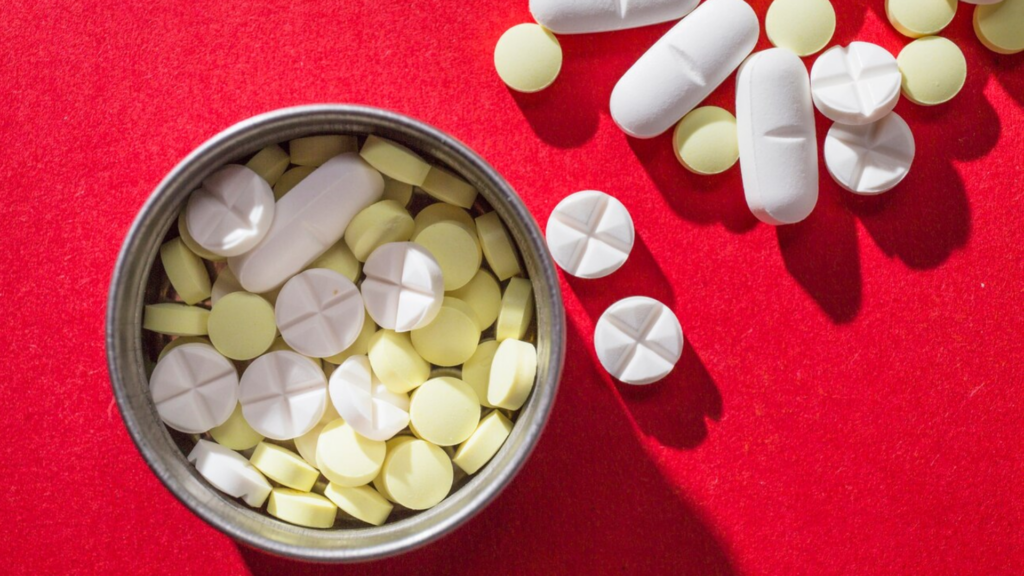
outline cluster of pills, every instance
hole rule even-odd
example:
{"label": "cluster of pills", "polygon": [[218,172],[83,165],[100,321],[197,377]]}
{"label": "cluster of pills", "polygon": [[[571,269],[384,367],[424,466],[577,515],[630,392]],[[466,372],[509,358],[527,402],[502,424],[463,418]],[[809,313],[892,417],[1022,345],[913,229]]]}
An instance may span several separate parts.
{"label": "cluster of pills", "polygon": [[[818,163],[813,108],[834,122],[825,139],[823,156],[827,171],[842,188],[861,195],[876,195],[894,188],[907,175],[916,152],[909,125],[893,111],[901,94],[916,104],[930,106],[950,101],[966,83],[967,65],[962,52],[952,41],[937,35],[951,22],[959,0],[884,0],[887,17],[897,31],[913,39],[896,57],[877,45],[861,42],[828,48],[814,63],[809,76],[800,58],[818,53],[832,40],[837,18],[830,0],[774,0],[766,13],[765,30],[774,48],[754,53],[761,25],[751,6],[739,0],[657,0],[530,0],[530,10],[537,23],[514,26],[498,40],[494,63],[501,79],[512,89],[525,92],[539,91],[555,81],[563,57],[555,35],[600,32],[643,26],[682,18],[621,77],[612,91],[609,106],[612,119],[628,136],[652,139],[674,126],[673,148],[682,166],[704,175],[725,172],[739,160],[746,201],[755,217],[774,226],[802,221],[813,211],[818,199]],[[974,5],[974,29],[981,42],[996,53],[1011,54],[1024,51],[1024,0],[960,0]],[[732,73],[737,70],[735,115],[720,107],[699,106]]]}
{"label": "cluster of pills", "polygon": [[226,165],[212,174],[192,193],[177,222],[177,234],[160,248],[159,259],[170,286],[158,301],[145,305],[143,326],[161,348],[148,382],[158,416],[171,429],[194,436],[188,459],[209,483],[226,494],[282,520],[304,526],[329,529],[339,521],[382,525],[395,510],[420,511],[440,503],[462,479],[481,470],[510,436],[516,414],[532,391],[538,366],[534,335],[534,296],[511,237],[496,212],[489,210],[470,183],[397,143],[374,136],[323,135],[301,138],[263,149],[245,163]]}

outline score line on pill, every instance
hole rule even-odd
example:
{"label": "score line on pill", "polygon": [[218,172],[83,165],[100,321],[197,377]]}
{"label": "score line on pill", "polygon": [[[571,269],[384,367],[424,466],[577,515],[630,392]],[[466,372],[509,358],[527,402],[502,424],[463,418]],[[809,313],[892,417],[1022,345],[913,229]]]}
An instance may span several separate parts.
{"label": "score line on pill", "polygon": [[895,57],[882,47],[864,42],[853,42],[847,47],[836,46],[823,53],[814,63],[810,76],[812,99],[818,110],[831,120],[845,124],[868,124],[876,121],[891,112],[898,102],[902,77]]}
{"label": "score line on pill", "polygon": [[603,192],[592,190],[586,190],[569,195],[556,205],[547,223],[546,234],[547,243],[554,259],[563,270],[574,276],[590,279],[604,277],[619,269],[626,261],[634,245],[634,226],[629,212],[619,200]]}
{"label": "score line on pill", "polygon": [[239,379],[234,365],[209,345],[196,343],[177,346],[158,362],[149,380],[149,387],[158,415],[169,427],[186,433],[195,434],[204,433],[228,420],[237,403]]}
{"label": "score line on pill", "polygon": [[684,344],[682,329],[674,313],[663,304],[653,299],[645,297],[630,297],[619,301],[608,308],[599,319],[595,329],[594,343],[599,361],[610,374],[622,382],[637,385],[651,384],[667,376],[680,358]]}
{"label": "score line on pill", "polygon": [[845,189],[857,194],[874,195],[888,191],[902,181],[909,171],[915,154],[915,143],[910,127],[897,113],[893,112],[874,123],[858,126],[834,124],[829,131],[824,142],[824,157],[826,168],[834,180]]}
{"label": "score line on pill", "polygon": [[435,257],[425,248],[413,242],[388,243],[376,249],[367,260],[364,266],[365,279],[362,284],[362,294],[367,312],[380,327],[398,332],[407,332],[425,326],[434,320],[440,310],[444,296],[444,282],[441,269]]}
{"label": "score line on pill", "polygon": [[278,440],[289,440],[305,434],[317,424],[326,409],[327,395],[327,380],[322,370],[303,356],[295,352],[275,351],[259,357],[247,367],[240,381],[238,399],[242,405],[243,415],[252,428],[267,438]]}
{"label": "score line on pill", "polygon": [[336,271],[318,268],[305,271],[291,278],[283,287],[278,297],[274,312],[277,325],[286,343],[298,352],[307,356],[321,358],[336,355],[350,346],[360,333],[364,319],[363,302],[358,289],[352,281]]}
{"label": "score line on pill", "polygon": [[205,249],[222,256],[238,256],[255,247],[269,231],[275,214],[275,205],[273,193],[268,182],[250,169],[240,165],[229,164],[205,179],[201,188],[190,196],[186,210],[186,223],[191,237]]}

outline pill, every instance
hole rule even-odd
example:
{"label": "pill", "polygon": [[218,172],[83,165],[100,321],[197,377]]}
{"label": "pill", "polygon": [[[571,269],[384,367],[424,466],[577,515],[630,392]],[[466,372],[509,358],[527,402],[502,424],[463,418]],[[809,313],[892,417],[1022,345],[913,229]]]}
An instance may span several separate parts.
{"label": "pill", "polygon": [[468,474],[474,474],[482,468],[496,454],[510,434],[513,426],[512,422],[498,411],[496,409],[483,418],[474,432],[465,442],[460,445],[452,459],[453,463]]}
{"label": "pill", "polygon": [[150,391],[158,414],[163,422],[173,429],[190,434],[203,433],[224,423],[230,416],[238,400],[239,380],[235,366],[210,346],[199,343],[182,345],[174,349],[158,362],[149,380]]}
{"label": "pill", "polygon": [[367,353],[373,372],[393,393],[406,393],[421,385],[429,378],[431,368],[430,363],[423,359],[413,347],[409,333],[398,333],[392,330],[381,329],[377,331],[370,339]]}
{"label": "pill", "polygon": [[338,354],[353,344],[361,331],[364,318],[362,299],[358,289],[351,280],[332,270],[318,268],[305,271],[295,276],[284,285],[274,308],[277,326],[286,342],[299,353],[307,356],[320,358]]}
{"label": "pill", "polygon": [[[376,332],[378,327],[368,313],[364,311],[364,319],[363,326],[355,340],[351,345],[340,353],[332,356],[324,357],[325,369],[327,368],[327,364],[339,365],[348,358],[354,355],[366,355],[368,352],[370,339]],[[364,292],[365,290],[365,281],[364,283]]]}
{"label": "pill", "polygon": [[505,31],[497,42],[494,52],[494,65],[500,79],[512,90],[525,93],[537,92],[551,85],[557,77],[561,69],[563,56],[559,42],[551,32],[536,24],[519,24]]}
{"label": "pill", "polygon": [[463,208],[472,208],[477,196],[477,190],[465,180],[449,171],[432,165],[420,187],[431,196],[443,202]]}
{"label": "pill", "polygon": [[537,367],[537,358],[536,349],[533,344],[515,339],[505,339],[499,345],[494,356],[489,376],[488,393],[488,402],[495,407],[517,411],[525,402],[533,388]]}
{"label": "pill", "polygon": [[529,280],[517,277],[509,280],[502,298],[502,302],[497,321],[496,338],[499,342],[508,338],[521,339],[525,336],[533,317],[534,299],[532,285]]}
{"label": "pill", "polygon": [[299,166],[308,166],[319,167],[335,156],[345,153],[356,152],[358,148],[357,137],[348,135],[318,135],[294,139],[289,142],[289,150],[292,163]]}
{"label": "pill", "polygon": [[809,56],[819,51],[826,46],[833,36],[836,25],[836,14],[830,0],[774,0],[768,9],[765,19],[765,29],[770,42],[776,47],[788,49],[799,56]]}
{"label": "pill", "polygon": [[826,168],[834,180],[845,189],[858,194],[873,195],[885,192],[896,186],[909,172],[915,153],[915,144],[912,132],[907,123],[894,112],[871,124],[858,126],[834,124],[829,131],[824,142],[824,157]]}
{"label": "pill", "polygon": [[[267,350],[267,352],[281,351],[298,352],[292,348],[281,336],[277,336],[274,340],[270,347]],[[320,358],[303,355],[306,357],[318,368],[322,367],[322,361]]]}
{"label": "pill", "polygon": [[411,342],[417,353],[425,360],[435,365],[444,367],[460,365],[473,355],[480,340],[479,321],[471,307],[462,301],[451,297],[444,297],[440,310],[434,320],[422,327],[411,331]]}
{"label": "pill", "polygon": [[188,231],[186,220],[187,203],[182,207],[177,220],[177,228],[181,239],[190,250],[202,259],[213,262],[223,261],[225,257],[213,253],[199,245],[191,236]]}
{"label": "pill", "polygon": [[371,254],[364,268],[366,276],[362,284],[362,295],[367,311],[377,325],[390,330],[405,332],[425,326],[435,318],[440,310],[444,294],[444,282],[441,268],[432,254],[424,247],[411,242],[398,242],[383,245]]}
{"label": "pill", "polygon": [[557,204],[548,220],[546,231],[547,244],[556,263],[569,274],[583,278],[598,278],[606,276],[618,269],[626,262],[634,244],[634,227],[629,212],[619,200],[603,192],[592,190],[586,190],[569,195]]}
{"label": "pill", "polygon": [[217,489],[233,497],[242,499],[246,504],[255,508],[261,507],[273,488],[263,475],[245,458],[236,452],[216,443],[200,439],[187,456],[188,461],[194,464],[199,474]]}
{"label": "pill", "polygon": [[316,455],[318,467],[328,480],[341,486],[355,487],[367,484],[378,474],[385,458],[386,447],[383,441],[369,439],[356,432],[354,428],[342,419],[337,419],[327,424],[322,431],[318,442]]}
{"label": "pill", "polygon": [[383,524],[393,509],[393,505],[370,486],[345,487],[333,483],[328,483],[323,495],[328,498],[344,512],[359,520],[378,527]]}
{"label": "pill", "polygon": [[489,408],[493,407],[488,400],[488,393],[490,374],[494,356],[498,348],[499,342],[495,340],[489,340],[480,343],[473,355],[463,364],[461,372],[461,379],[473,388],[481,405]]}
{"label": "pill", "polygon": [[669,374],[681,356],[684,341],[681,327],[674,313],[663,304],[648,297],[629,297],[614,303],[600,317],[595,329],[594,343],[599,361],[610,374],[623,383],[641,385],[656,382]]}
{"label": "pill", "polygon": [[479,322],[478,328],[482,331],[490,327],[497,319],[501,306],[501,288],[493,274],[482,268],[467,284],[456,290],[448,292],[446,295],[463,301],[473,309]]}
{"label": "pill", "polygon": [[836,122],[859,125],[872,123],[885,116],[894,109],[899,98],[902,77],[895,58],[885,48],[865,42],[852,42],[848,47],[836,46],[823,53],[813,65],[810,76],[811,90],[814,104],[822,114]]}
{"label": "pill", "polygon": [[419,155],[405,146],[395,142],[371,135],[367,137],[359,153],[366,162],[381,173],[386,176],[405,183],[417,186],[422,185],[430,169],[430,165],[423,160]]}
{"label": "pill", "polygon": [[695,174],[711,175],[723,172],[735,165],[739,155],[735,117],[729,112],[716,106],[705,106],[696,108],[684,116],[676,126],[673,135],[673,147],[676,157],[683,166]]}
{"label": "pill", "polygon": [[173,289],[186,304],[196,304],[210,297],[211,293],[211,284],[209,275],[201,259],[189,249],[180,238],[175,238],[161,245],[160,252],[161,262]]}
{"label": "pill", "polygon": [[476,231],[476,225],[472,217],[465,209],[443,202],[436,202],[425,207],[417,213],[414,219],[413,237],[428,226],[435,223],[445,221],[454,221],[463,225],[472,230]]}
{"label": "pill", "polygon": [[[392,495],[387,491],[386,480],[384,473],[384,465],[381,471],[373,480],[372,483],[373,488],[382,496],[390,502],[397,503]],[[391,439],[386,442],[386,454],[390,454],[395,451],[398,447],[411,441],[417,439],[409,435],[402,435]],[[384,463],[387,464],[387,456]]]}
{"label": "pill", "polygon": [[742,65],[737,75],[736,112],[742,181],[748,206],[758,219],[772,225],[791,224],[805,219],[816,205],[818,196],[818,170],[814,120],[808,75],[803,62],[791,52],[776,48],[755,53]]}
{"label": "pill", "polygon": [[205,249],[220,255],[230,257],[246,253],[258,244],[268,232],[275,216],[275,204],[273,194],[267,182],[252,170],[240,165],[227,165],[205,179],[201,188],[191,193],[186,210],[186,224],[191,237]]}
{"label": "pill", "polygon": [[529,5],[530,11],[537,23],[557,34],[574,34],[612,31],[640,27],[682,18],[697,6],[699,0],[618,0],[614,2],[581,2],[570,0],[530,0]]}
{"label": "pill", "polygon": [[279,146],[275,144],[262,149],[253,156],[245,165],[248,168],[257,174],[266,181],[269,186],[273,187],[285,171],[290,163],[289,155]]}
{"label": "pill", "polygon": [[403,207],[409,205],[409,201],[412,200],[412,184],[408,184],[404,182],[400,182],[389,176],[384,176],[384,191],[383,200],[393,200]]}
{"label": "pill", "polygon": [[149,304],[144,307],[143,328],[158,333],[174,336],[200,336],[208,334],[208,319],[211,312],[204,308],[173,302]]}
{"label": "pill", "polygon": [[957,45],[948,39],[936,36],[928,36],[914,41],[904,47],[897,58],[898,65],[902,75],[902,94],[919,105],[937,105],[947,102],[957,95],[962,88],[966,80],[967,69],[964,55]]}
{"label": "pill", "polygon": [[938,33],[951,22],[956,12],[958,0],[886,0],[885,7],[886,14],[890,22],[901,34],[913,38],[917,38]]}
{"label": "pill", "polygon": [[230,268],[225,266],[219,271],[215,280],[212,285],[210,299],[211,305],[215,305],[225,295],[236,292],[244,291],[241,285],[236,278]]}
{"label": "pill", "polygon": [[240,404],[237,404],[229,417],[224,423],[209,430],[211,437],[219,444],[232,450],[247,450],[254,447],[265,438],[253,429],[244,418]]}
{"label": "pill", "polygon": [[402,205],[394,201],[388,200],[383,200],[365,208],[354,217],[345,232],[344,237],[346,243],[358,261],[365,262],[368,256],[376,249],[386,243],[408,241],[412,236],[414,226],[412,218]]}
{"label": "pill", "polygon": [[454,471],[450,458],[442,448],[421,439],[404,439],[390,447],[381,471],[382,481],[390,500],[412,510],[424,510],[432,507],[441,502],[450,492],[454,478]]}
{"label": "pill", "polygon": [[318,167],[312,166],[297,166],[286,171],[278,180],[273,189],[275,200],[279,200],[305,178],[314,171]]}
{"label": "pill", "polygon": [[311,490],[319,474],[317,470],[304,461],[298,454],[284,447],[264,441],[257,445],[250,460],[252,464],[265,475],[272,480],[287,487],[306,492]]}
{"label": "pill", "polygon": [[440,377],[429,380],[412,392],[409,411],[410,419],[409,427],[416,436],[439,446],[453,446],[466,440],[475,430],[480,418],[480,404],[476,394],[470,386],[458,378]]}
{"label": "pill", "polygon": [[272,490],[267,505],[267,513],[279,519],[294,524],[314,528],[329,528],[333,526],[337,515],[337,506],[323,495],[278,487]]}
{"label": "pill", "polygon": [[329,393],[333,404],[342,418],[359,434],[372,440],[385,441],[393,437],[409,424],[409,395],[392,392],[372,373],[368,357],[363,355],[351,356],[333,372],[329,384]]}
{"label": "pill", "polygon": [[701,102],[734,71],[753,49],[759,36],[759,21],[752,8],[742,0],[707,0],[672,28],[647,51],[622,77],[614,87],[610,100],[610,110],[613,121],[627,134],[639,138],[651,138],[666,131]]}
{"label": "pill", "polygon": [[986,5],[976,7],[973,18],[973,26],[976,34],[981,43],[989,49],[999,54],[1014,54],[1024,51],[1024,4],[1023,0],[1002,0],[998,3],[977,1],[974,3]]}
{"label": "pill", "polygon": [[273,342],[277,332],[274,317],[274,308],[263,297],[247,292],[234,292],[219,299],[209,314],[209,337],[214,347],[223,355],[234,360],[250,360],[267,351]]}
{"label": "pill", "polygon": [[255,293],[269,292],[306,267],[341,239],[348,224],[359,211],[380,199],[383,189],[383,180],[379,174],[354,154],[341,154],[328,161],[303,180],[278,202],[270,230],[257,246],[245,254],[229,259],[228,263],[244,288]]}
{"label": "pill", "polygon": [[479,269],[482,261],[482,251],[477,235],[469,228],[454,221],[441,221],[426,227],[411,239],[432,254],[442,272],[444,288],[446,291],[458,289],[470,281]]}
{"label": "pill", "polygon": [[353,282],[357,282],[361,275],[362,268],[362,264],[355,256],[344,240],[343,238],[307,266],[307,270],[310,269],[321,268],[335,271]]}
{"label": "pill", "polygon": [[192,343],[200,343],[208,345],[211,345],[209,339],[201,336],[180,336],[182,337],[177,337],[165,345],[159,354],[157,360],[162,360],[166,355],[168,353],[175,348],[182,345]]}
{"label": "pill", "polygon": [[489,266],[500,282],[520,273],[521,270],[515,249],[504,225],[501,221],[497,213],[492,211],[475,219],[476,227],[480,246]]}
{"label": "pill", "polygon": [[312,467],[317,468],[316,457],[316,451],[320,434],[326,424],[338,418],[336,414],[334,417],[325,422],[323,417],[314,427],[304,434],[294,439],[296,450],[303,460]]}
{"label": "pill", "polygon": [[324,372],[300,354],[286,351],[274,351],[259,357],[246,368],[240,381],[239,398],[245,419],[253,429],[268,438],[276,440],[289,440],[305,434],[319,422],[326,408],[327,396],[327,381]]}

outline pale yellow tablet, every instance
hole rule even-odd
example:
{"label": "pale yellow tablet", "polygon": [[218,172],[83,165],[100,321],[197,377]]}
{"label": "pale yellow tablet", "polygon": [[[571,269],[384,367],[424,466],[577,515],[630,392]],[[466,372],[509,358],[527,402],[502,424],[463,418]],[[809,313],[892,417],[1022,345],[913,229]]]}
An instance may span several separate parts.
{"label": "pale yellow tablet", "polygon": [[375,526],[383,525],[393,509],[393,505],[370,486],[346,487],[333,483],[329,483],[323,494],[346,513],[359,520]]}
{"label": "pale yellow tablet", "polygon": [[425,207],[417,213],[414,219],[414,224],[413,237],[428,226],[438,222],[447,221],[453,221],[461,224],[476,232],[476,225],[472,217],[465,209],[443,202],[436,202]]}
{"label": "pale yellow tablet", "polygon": [[768,9],[765,19],[765,29],[770,42],[776,47],[788,49],[800,56],[808,56],[818,52],[827,45],[832,38],[836,25],[836,14],[830,0],[774,0]]}
{"label": "pale yellow tablet", "polygon": [[143,329],[172,336],[202,336],[208,334],[208,320],[211,312],[204,308],[175,302],[173,303],[162,303],[146,305],[144,310]]}
{"label": "pale yellow tablet", "polygon": [[275,200],[279,200],[300,182],[315,170],[316,166],[297,166],[286,171],[281,176],[273,187],[273,192]]}
{"label": "pale yellow tablet", "polygon": [[263,149],[256,154],[247,162],[245,166],[251,169],[264,179],[272,188],[285,171],[290,163],[289,155],[279,146],[275,144],[267,147]]}
{"label": "pale yellow tablet", "polygon": [[479,344],[474,354],[463,364],[461,372],[461,379],[469,385],[474,390],[481,405],[489,408],[493,407],[488,400],[488,392],[491,368],[494,356],[498,348],[499,342],[494,340],[487,340]]}
{"label": "pale yellow tablet", "polygon": [[180,336],[182,337],[177,337],[165,345],[158,355],[158,361],[163,359],[166,354],[175,348],[182,345],[192,343],[200,343],[210,345],[211,344],[208,338],[200,336]]}
{"label": "pale yellow tablet", "polygon": [[313,467],[319,469],[319,465],[316,461],[316,452],[318,444],[319,436],[326,424],[340,417],[336,415],[326,422],[322,418],[319,423],[306,433],[294,439],[295,448],[300,457],[308,464]]}
{"label": "pale yellow tablet", "polygon": [[495,68],[502,81],[510,88],[519,92],[530,93],[540,91],[554,82],[560,72],[563,57],[560,45],[554,34],[537,24],[519,24],[509,29],[500,37],[495,48],[494,57]]}
{"label": "pale yellow tablet", "polygon": [[473,388],[460,379],[448,377],[430,379],[411,393],[410,400],[410,429],[418,437],[439,446],[453,446],[466,440],[474,432],[480,419],[481,406]]}
{"label": "pale yellow tablet", "polygon": [[234,292],[221,298],[209,313],[209,335],[211,342],[218,351],[226,357],[235,360],[250,360],[266,352],[273,343],[277,333],[273,306],[262,297],[248,292]]}
{"label": "pale yellow tablet", "polygon": [[426,248],[436,259],[442,271],[445,291],[454,290],[462,287],[472,279],[480,268],[482,257],[481,247],[477,237],[470,228],[454,221],[442,221],[427,226],[412,238],[414,242]]}
{"label": "pale yellow tablet", "polygon": [[1014,54],[1024,51],[1024,0],[1003,0],[995,4],[979,5],[975,8],[973,20],[974,29],[978,38],[984,46],[993,51],[1002,54]]}
{"label": "pale yellow tablet", "polygon": [[211,284],[209,275],[200,257],[193,253],[179,237],[171,240],[162,245],[160,249],[160,259],[172,287],[185,303],[192,305],[200,302],[210,297],[211,291]]}
{"label": "pale yellow tablet", "polygon": [[431,368],[430,363],[421,357],[412,344],[409,333],[397,333],[391,330],[378,330],[369,340],[367,355],[373,372],[390,391],[397,393],[406,393],[421,385],[429,378]]}
{"label": "pale yellow tablet", "polygon": [[383,200],[367,207],[355,215],[345,230],[344,239],[349,248],[359,262],[364,262],[375,249],[386,243],[408,241],[412,236],[414,226],[412,216],[397,202],[390,200]]}
{"label": "pale yellow tablet", "polygon": [[480,245],[487,262],[499,281],[503,281],[520,273],[520,267],[516,251],[506,230],[497,213],[492,211],[475,219]]}
{"label": "pale yellow tablet", "polygon": [[267,506],[267,513],[279,519],[294,524],[314,528],[329,528],[333,526],[337,515],[337,506],[323,495],[278,487],[271,491]]}
{"label": "pale yellow tablet", "polygon": [[228,420],[221,425],[214,428],[209,431],[212,438],[221,445],[234,450],[242,451],[254,448],[265,438],[250,426],[243,416],[240,402],[235,408]]}
{"label": "pale yellow tablet", "polygon": [[534,296],[531,282],[526,279],[516,277],[510,279],[503,294],[501,306],[497,320],[496,333],[496,338],[499,342],[509,338],[516,339],[522,339],[526,334],[534,315]]}
{"label": "pale yellow tablet", "polygon": [[443,202],[464,208],[472,207],[478,194],[476,189],[460,177],[445,169],[432,165],[420,187],[431,196]]}
{"label": "pale yellow tablet", "polygon": [[463,443],[458,448],[452,461],[468,474],[474,474],[481,468],[496,454],[510,434],[513,427],[512,422],[498,411],[493,411],[482,419],[473,434]]}
{"label": "pale yellow tablet", "polygon": [[359,434],[341,418],[324,425],[317,442],[316,453],[317,467],[331,482],[342,486],[353,487],[367,484],[379,473],[386,454],[385,442],[368,439]]}
{"label": "pale yellow tablet", "polygon": [[382,198],[385,200],[392,200],[404,207],[408,205],[412,198],[413,194],[413,185],[396,180],[387,176],[383,176],[385,184]]}
{"label": "pale yellow tablet", "polygon": [[433,321],[426,326],[411,331],[411,342],[419,356],[432,364],[444,367],[460,365],[470,358],[475,351],[480,339],[479,321],[471,307],[463,301],[450,297],[445,297],[439,312]]}
{"label": "pale yellow tablet", "polygon": [[257,444],[250,461],[254,466],[270,479],[287,487],[306,492],[310,491],[319,476],[319,472],[307,463],[296,453],[282,446],[263,441]]}
{"label": "pale yellow tablet", "polygon": [[188,231],[185,216],[185,208],[183,207],[177,219],[177,227],[179,236],[188,248],[194,253],[205,260],[213,262],[224,261],[226,257],[212,253],[201,246],[197,243]]}
{"label": "pale yellow tablet", "polygon": [[525,402],[533,388],[537,369],[537,358],[536,349],[533,344],[513,339],[501,341],[492,362],[488,390],[488,401],[496,407],[517,411]]}
{"label": "pale yellow tablet", "polygon": [[[374,489],[387,500],[394,503],[397,503],[387,489],[386,480],[384,473],[384,465],[381,471],[372,482]],[[400,435],[386,441],[386,454],[390,455],[400,446],[417,438],[407,435]],[[387,462],[387,455],[385,458],[385,465]]]}
{"label": "pale yellow tablet", "polygon": [[355,136],[341,135],[320,135],[295,139],[289,142],[289,149],[292,163],[299,166],[305,166],[316,167],[320,166],[333,157],[346,152],[356,152],[358,144]]}
{"label": "pale yellow tablet", "polygon": [[885,7],[887,16],[891,24],[902,34],[912,38],[916,38],[936,34],[945,28],[952,20],[957,10],[958,0],[886,0]]}
{"label": "pale yellow tablet", "polygon": [[344,239],[342,239],[331,247],[323,254],[311,263],[306,269],[322,268],[332,270],[339,273],[355,283],[360,276],[362,264],[353,253]]}
{"label": "pale yellow tablet", "polygon": [[461,300],[469,305],[474,311],[479,322],[479,327],[482,332],[491,326],[496,320],[500,311],[502,294],[500,286],[493,274],[486,270],[482,269],[464,286],[456,290],[447,293],[446,295]]}
{"label": "pale yellow tablet", "polygon": [[965,58],[958,46],[948,39],[936,36],[930,36],[913,41],[902,49],[897,59],[902,76],[902,94],[913,102],[923,105],[935,105],[945,103],[957,95],[966,81],[967,67]]}
{"label": "pale yellow tablet", "polygon": [[360,152],[361,157],[374,168],[384,175],[399,181],[416,186],[422,185],[430,169],[430,165],[425,162],[419,155],[403,145],[372,135],[367,137]]}
{"label": "pale yellow tablet", "polygon": [[704,175],[718,174],[727,170],[737,163],[739,155],[736,119],[730,112],[716,106],[706,106],[695,109],[686,115],[676,126],[673,138],[673,146],[676,157],[683,166],[692,172]]}
{"label": "pale yellow tablet", "polygon": [[420,439],[409,439],[395,444],[388,451],[381,473],[389,498],[394,502],[413,510],[425,510],[441,502],[450,492],[454,477],[453,466],[449,457],[440,447]]}
{"label": "pale yellow tablet", "polygon": [[365,313],[364,322],[361,330],[353,344],[339,354],[324,358],[325,362],[335,365],[339,365],[351,356],[368,354],[370,341],[377,330],[377,326],[367,312]]}

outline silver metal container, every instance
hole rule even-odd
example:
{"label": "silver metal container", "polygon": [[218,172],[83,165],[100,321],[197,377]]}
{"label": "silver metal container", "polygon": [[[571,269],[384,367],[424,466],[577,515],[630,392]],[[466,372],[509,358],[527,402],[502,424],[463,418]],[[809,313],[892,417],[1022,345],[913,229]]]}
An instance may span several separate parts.
{"label": "silver metal container", "polygon": [[[563,362],[566,333],[563,307],[558,280],[540,230],[517,194],[489,164],[453,137],[411,118],[379,109],[344,105],[319,105],[283,109],[255,117],[227,129],[199,147],[174,168],[152,193],[127,235],[114,270],[108,302],[106,338],[109,371],[115,397],[130,435],[153,472],[181,502],[217,529],[247,545],[283,556],[323,562],[355,562],[395,555],[429,543],[461,525],[494,499],[519,471],[539,439],[555,398]],[[153,269],[158,251],[188,196],[208,174],[227,163],[240,161],[266,146],[304,136],[329,133],[373,134],[405,144],[435,162],[447,165],[478,188],[483,199],[499,213],[518,246],[536,295],[537,382],[530,398],[519,414],[513,432],[495,458],[474,477],[466,478],[448,498],[434,508],[379,527],[319,530],[286,524],[222,495],[205,482],[185,459],[181,437],[175,439],[159,419],[149,393],[141,325],[144,302],[159,292],[160,274]]]}

